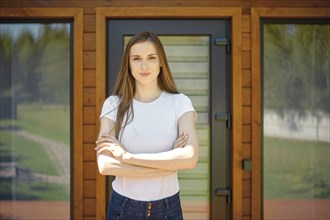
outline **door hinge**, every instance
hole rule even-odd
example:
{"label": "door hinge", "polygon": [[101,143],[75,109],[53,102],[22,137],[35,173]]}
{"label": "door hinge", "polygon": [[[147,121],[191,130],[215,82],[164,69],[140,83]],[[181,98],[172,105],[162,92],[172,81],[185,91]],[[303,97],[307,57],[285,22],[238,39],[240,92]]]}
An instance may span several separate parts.
{"label": "door hinge", "polygon": [[231,114],[227,112],[218,112],[220,113],[216,113],[215,116],[215,120],[226,120],[226,126],[227,128],[231,128]]}
{"label": "door hinge", "polygon": [[230,39],[226,37],[217,37],[219,38],[215,38],[215,45],[218,46],[225,46],[226,48],[226,52],[229,54],[231,52],[230,43]]}
{"label": "door hinge", "polygon": [[216,188],[215,192],[216,196],[226,196],[226,200],[227,204],[230,204],[231,202],[231,189],[229,188]]}

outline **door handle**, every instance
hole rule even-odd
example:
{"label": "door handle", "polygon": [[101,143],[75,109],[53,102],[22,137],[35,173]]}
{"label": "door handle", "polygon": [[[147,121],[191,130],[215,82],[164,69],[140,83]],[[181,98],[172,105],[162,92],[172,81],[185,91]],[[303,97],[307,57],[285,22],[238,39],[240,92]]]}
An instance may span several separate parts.
{"label": "door handle", "polygon": [[216,188],[215,192],[216,196],[226,196],[226,201],[229,205],[231,202],[231,189],[229,188]]}
{"label": "door handle", "polygon": [[227,124],[227,128],[231,128],[231,114],[227,112],[219,112],[215,114],[215,120],[219,121],[222,120],[226,120]]}

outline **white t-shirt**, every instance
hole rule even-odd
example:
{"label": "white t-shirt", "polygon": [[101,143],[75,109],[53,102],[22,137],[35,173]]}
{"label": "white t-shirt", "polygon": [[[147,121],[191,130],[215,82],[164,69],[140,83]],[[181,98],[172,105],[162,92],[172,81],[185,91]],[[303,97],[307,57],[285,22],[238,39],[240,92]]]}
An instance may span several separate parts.
{"label": "white t-shirt", "polygon": [[[178,119],[185,113],[191,111],[195,112],[191,101],[185,94],[171,94],[163,91],[162,94],[154,101],[147,103],[143,103],[133,99],[133,103],[134,118],[125,128],[119,136],[123,145],[127,151],[134,154],[141,153],[157,153],[172,150],[175,142],[178,136]],[[112,184],[113,189],[118,193],[129,198],[137,200],[148,201],[156,200],[168,197],[176,194],[179,190],[179,185],[176,171],[174,174],[159,177],[141,178],[123,177],[117,176]],[[111,96],[105,100],[100,117],[106,117],[116,122],[117,114],[117,107],[119,103],[119,96]]]}

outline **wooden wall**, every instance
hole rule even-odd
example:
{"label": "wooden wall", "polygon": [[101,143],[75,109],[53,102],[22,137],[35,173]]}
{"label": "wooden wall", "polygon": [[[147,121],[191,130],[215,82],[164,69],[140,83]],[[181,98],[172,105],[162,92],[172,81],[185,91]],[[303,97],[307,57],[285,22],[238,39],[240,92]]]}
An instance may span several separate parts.
{"label": "wooden wall", "polygon": [[[96,7],[137,6],[155,6],[159,7],[170,6],[180,7],[185,6],[206,6],[241,7],[242,10],[241,33],[235,33],[240,35],[242,45],[241,49],[242,55],[242,85],[237,85],[242,87],[242,159],[252,160],[256,164],[260,164],[260,156],[252,151],[252,135],[254,126],[252,126],[252,105],[252,86],[260,86],[253,83],[253,75],[251,69],[251,42],[253,42],[251,31],[251,8],[260,7],[264,7],[273,8],[277,7],[296,8],[328,8],[330,5],[330,0],[222,0],[157,0],[141,0],[137,1],[131,0],[53,0],[0,0],[0,8],[29,8],[33,7],[42,8],[83,8],[83,45],[83,69],[82,73],[83,81],[81,86],[83,90],[83,99],[81,108],[83,109],[83,147],[82,145],[83,152],[75,152],[75,157],[82,157],[83,161],[82,166],[82,177],[74,180],[82,183],[82,195],[74,195],[82,199],[78,199],[74,204],[76,216],[83,216],[83,219],[90,220],[97,219],[96,214],[97,210],[96,203],[96,182],[97,170],[94,150],[96,134],[98,129],[96,125],[96,60]],[[251,197],[258,198],[260,191],[260,180],[252,180],[252,176],[250,171],[243,171],[241,183],[242,185],[242,219],[256,219],[260,218],[260,201],[252,201]],[[258,185],[252,187],[252,182]],[[254,170],[260,167],[254,166]],[[257,187],[259,190],[253,190]],[[252,205],[253,202],[258,205]]]}

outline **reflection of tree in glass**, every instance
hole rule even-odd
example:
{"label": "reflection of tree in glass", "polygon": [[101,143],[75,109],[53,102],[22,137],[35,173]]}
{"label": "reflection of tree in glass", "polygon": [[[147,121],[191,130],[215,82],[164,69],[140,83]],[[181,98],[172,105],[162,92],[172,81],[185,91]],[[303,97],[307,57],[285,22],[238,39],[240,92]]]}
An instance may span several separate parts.
{"label": "reflection of tree in glass", "polygon": [[264,107],[269,110],[273,110],[286,119],[291,123],[292,129],[297,128],[297,122],[308,114],[312,114],[316,119],[317,127],[316,131],[318,136],[318,129],[321,118],[330,112],[329,93],[330,71],[329,73],[330,47],[330,24],[318,25],[314,24],[308,25],[307,24],[301,25],[266,24],[264,31],[264,100]]}
{"label": "reflection of tree in glass", "polygon": [[[61,104],[65,105],[69,104],[70,97],[68,96],[70,87],[70,35],[65,25],[59,25],[55,26],[43,25],[41,28],[40,34],[36,37],[29,29],[22,32],[17,36],[16,40],[8,34],[2,31],[0,36],[1,62],[5,66],[1,67],[1,79],[6,79],[7,83],[1,83],[1,94],[10,93],[10,90],[13,89],[14,94],[17,98],[19,103],[25,102]],[[13,84],[15,88],[10,88]]]}

